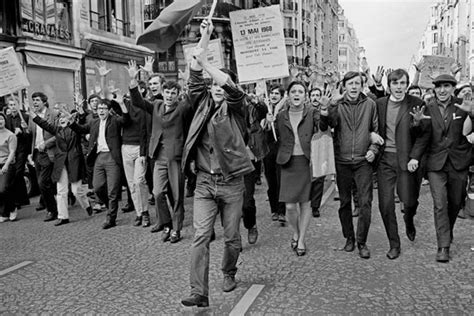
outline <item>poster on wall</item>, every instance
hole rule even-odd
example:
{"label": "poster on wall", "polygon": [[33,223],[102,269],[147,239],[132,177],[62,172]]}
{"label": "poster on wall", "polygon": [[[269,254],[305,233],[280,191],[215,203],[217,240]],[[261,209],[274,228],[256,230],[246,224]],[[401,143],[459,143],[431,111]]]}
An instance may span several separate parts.
{"label": "poster on wall", "polygon": [[[218,38],[209,41],[208,45],[208,49],[207,58],[209,63],[214,66],[220,69],[224,67],[223,53],[222,49],[221,40],[222,39]],[[186,63],[188,67],[192,60],[192,50],[197,44],[191,44],[183,45],[183,52],[185,57]],[[203,72],[204,78],[210,78],[207,72]]]}
{"label": "poster on wall", "polygon": [[283,22],[279,5],[274,5],[248,10],[241,10],[230,12],[230,19],[238,74],[240,83],[249,82],[254,82],[266,79],[275,79],[289,76],[288,65],[283,27]]}
{"label": "poster on wall", "polygon": [[25,88],[29,86],[29,82],[26,75],[23,70],[19,60],[12,46],[4,49],[0,50],[0,96],[2,96],[10,94]]}

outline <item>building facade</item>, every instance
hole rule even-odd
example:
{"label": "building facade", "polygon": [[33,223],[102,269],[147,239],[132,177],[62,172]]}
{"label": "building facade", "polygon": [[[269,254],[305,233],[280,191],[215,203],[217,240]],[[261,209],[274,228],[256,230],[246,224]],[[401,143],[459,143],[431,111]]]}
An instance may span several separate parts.
{"label": "building facade", "polygon": [[344,15],[344,10],[339,7],[338,22],[338,68],[341,76],[342,76],[349,71],[360,71],[360,66],[362,54],[366,52],[360,45],[354,27]]}

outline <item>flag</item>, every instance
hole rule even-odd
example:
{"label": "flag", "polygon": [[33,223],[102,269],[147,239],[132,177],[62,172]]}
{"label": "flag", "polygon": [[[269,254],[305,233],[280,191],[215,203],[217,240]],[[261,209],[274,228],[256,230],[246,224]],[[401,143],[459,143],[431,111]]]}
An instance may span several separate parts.
{"label": "flag", "polygon": [[139,36],[136,44],[144,46],[152,50],[160,52],[166,51],[169,48],[174,44],[185,27],[199,10],[203,4],[203,0],[176,0],[165,8],[162,11],[159,15],[147,28],[142,35]]}

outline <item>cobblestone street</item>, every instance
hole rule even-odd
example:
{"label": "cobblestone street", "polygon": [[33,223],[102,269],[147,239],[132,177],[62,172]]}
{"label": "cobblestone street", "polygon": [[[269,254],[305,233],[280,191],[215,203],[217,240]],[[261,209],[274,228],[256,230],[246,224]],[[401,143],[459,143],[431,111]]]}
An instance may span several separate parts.
{"label": "cobblestone street", "polygon": [[216,224],[217,240],[211,244],[210,291],[210,308],[184,308],[180,303],[181,298],[189,294],[189,266],[192,237],[192,200],[187,198],[185,227],[182,241],[176,244],[160,242],[160,234],[151,234],[149,228],[133,227],[134,213],[119,214],[117,227],[105,231],[100,228],[105,216],[102,212],[89,218],[85,212],[76,207],[71,211],[71,224],[58,227],[43,222],[44,212],[35,212],[36,198],[30,207],[19,210],[19,221],[0,224],[0,271],[29,260],[32,264],[0,276],[0,314],[177,314],[224,315],[229,314],[253,284],[265,285],[247,311],[247,315],[382,314],[472,314],[474,310],[474,246],[473,221],[459,219],[455,230],[451,261],[447,264],[437,263],[434,259],[436,247],[431,198],[428,186],[422,187],[421,204],[416,217],[417,235],[415,242],[408,242],[401,214],[397,213],[403,253],[397,260],[387,260],[388,241],[383,228],[375,197],[368,243],[372,256],[369,260],[360,259],[357,252],[349,253],[339,250],[344,244],[337,211],[339,202],[330,197],[322,209],[320,218],[312,219],[307,244],[308,254],[298,258],[290,248],[291,231],[289,227],[281,227],[271,221],[264,185],[257,187],[259,239],[255,245],[248,245],[246,230],[242,228],[243,251],[240,257],[237,276],[238,286],[233,292],[225,293],[220,289],[222,280],[220,266],[223,249],[222,230],[218,220]]}

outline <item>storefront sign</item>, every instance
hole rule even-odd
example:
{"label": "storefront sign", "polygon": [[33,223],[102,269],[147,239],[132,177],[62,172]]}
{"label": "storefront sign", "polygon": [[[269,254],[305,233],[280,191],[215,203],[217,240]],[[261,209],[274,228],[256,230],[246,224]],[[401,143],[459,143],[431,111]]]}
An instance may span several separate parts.
{"label": "storefront sign", "polygon": [[285,42],[283,30],[283,24],[280,9],[278,5],[265,7],[248,10],[242,10],[230,12],[230,18],[238,75],[241,82],[253,82],[265,79],[272,79],[285,77],[289,76]]}
{"label": "storefront sign", "polygon": [[29,52],[25,52],[27,60],[28,65],[33,65],[37,66],[54,68],[65,69],[76,71],[80,69],[81,64],[80,60],[59,56]]}
{"label": "storefront sign", "polygon": [[0,50],[0,97],[8,94],[13,93],[29,86],[28,80],[22,68],[15,52],[13,48],[11,47],[4,49]]}
{"label": "storefront sign", "polygon": [[22,22],[22,31],[25,32],[32,33],[37,36],[40,35],[47,36],[54,39],[58,38],[64,40],[70,41],[72,38],[71,32],[68,29],[61,26],[57,26],[54,24],[50,24],[46,25],[41,23],[30,20],[24,18]]}
{"label": "storefront sign", "polygon": [[[222,50],[221,40],[222,39],[218,38],[210,41],[209,40],[207,58],[209,63],[214,66],[220,69],[224,67],[223,53]],[[192,58],[192,49],[198,44],[188,44],[183,46],[183,51],[187,65],[191,64]],[[204,77],[209,77],[208,73],[204,71]]]}

